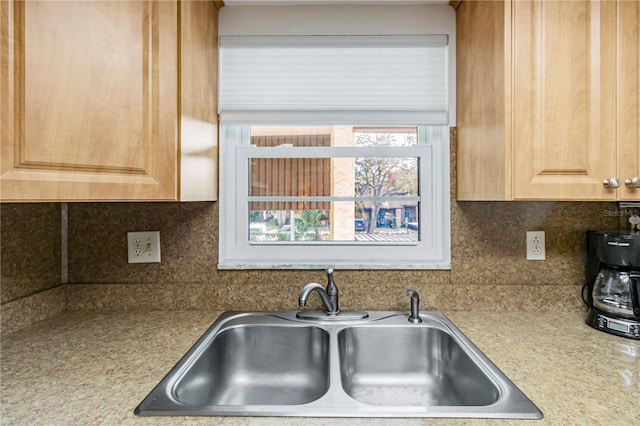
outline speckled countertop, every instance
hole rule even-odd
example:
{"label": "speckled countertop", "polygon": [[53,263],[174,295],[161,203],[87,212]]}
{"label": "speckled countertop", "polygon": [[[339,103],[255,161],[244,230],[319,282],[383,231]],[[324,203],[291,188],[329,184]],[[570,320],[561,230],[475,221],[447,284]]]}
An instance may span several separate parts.
{"label": "speckled countertop", "polygon": [[582,312],[530,313],[465,312],[446,312],[447,316],[544,412],[544,420],[534,421],[455,419],[344,419],[338,418],[136,417],[132,412],[137,405],[214,321],[221,312],[70,312],[2,337],[1,358],[1,423],[8,425],[40,424],[45,425],[118,425],[125,424],[148,425],[362,425],[474,425],[478,424],[621,425],[640,424],[640,342],[613,336],[594,330],[584,324]]}

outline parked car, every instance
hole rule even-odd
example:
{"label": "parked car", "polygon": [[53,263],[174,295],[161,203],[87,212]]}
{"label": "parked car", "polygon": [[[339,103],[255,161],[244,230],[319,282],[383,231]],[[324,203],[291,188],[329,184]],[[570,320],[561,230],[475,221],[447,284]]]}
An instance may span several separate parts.
{"label": "parked car", "polygon": [[408,222],[407,225],[407,229],[411,230],[415,230],[417,231],[419,226],[418,223],[419,222]]}
{"label": "parked car", "polygon": [[364,219],[355,219],[355,231],[358,232],[364,232],[366,229],[366,225]]}
{"label": "parked car", "polygon": [[281,227],[279,232],[282,233],[290,233],[291,231],[291,225],[288,224]]}

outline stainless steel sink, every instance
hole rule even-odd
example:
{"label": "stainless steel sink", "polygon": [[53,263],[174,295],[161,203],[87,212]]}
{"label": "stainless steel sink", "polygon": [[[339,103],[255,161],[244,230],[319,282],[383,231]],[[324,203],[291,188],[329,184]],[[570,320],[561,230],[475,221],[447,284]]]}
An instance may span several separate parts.
{"label": "stainless steel sink", "polygon": [[542,417],[540,410],[442,314],[437,312],[420,313],[422,324],[409,324],[406,312],[370,312],[367,318],[299,319],[294,311],[276,312],[228,312],[221,316],[134,411],[141,416],[169,415],[300,416],[337,417],[456,417],[536,419]]}
{"label": "stainless steel sink", "polygon": [[342,330],[338,336],[342,388],[349,396],[362,403],[381,406],[487,406],[497,402],[500,395],[500,389],[478,364],[472,360],[461,345],[449,334],[438,328],[406,325],[401,327],[353,327]]}
{"label": "stainless steel sink", "polygon": [[176,382],[172,393],[177,402],[193,406],[250,405],[293,405],[309,403],[321,397],[329,389],[329,334],[318,327],[254,326],[230,327],[220,332]]}

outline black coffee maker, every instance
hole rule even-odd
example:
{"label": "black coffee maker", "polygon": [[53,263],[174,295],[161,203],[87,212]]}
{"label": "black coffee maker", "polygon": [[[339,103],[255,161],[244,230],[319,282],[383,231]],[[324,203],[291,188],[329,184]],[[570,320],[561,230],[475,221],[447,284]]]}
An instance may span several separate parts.
{"label": "black coffee maker", "polygon": [[587,231],[588,257],[586,266],[587,280],[583,288],[583,299],[590,308],[586,323],[599,330],[625,337],[640,340],[640,233],[625,233],[617,231]]}

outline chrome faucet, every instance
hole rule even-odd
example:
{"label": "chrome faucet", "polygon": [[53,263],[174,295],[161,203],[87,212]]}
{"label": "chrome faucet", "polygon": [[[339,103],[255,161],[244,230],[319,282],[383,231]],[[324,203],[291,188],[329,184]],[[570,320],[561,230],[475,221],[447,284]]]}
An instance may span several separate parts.
{"label": "chrome faucet", "polygon": [[411,300],[411,311],[409,316],[408,321],[415,324],[421,323],[422,321],[419,314],[419,295],[416,291],[412,290],[406,290],[406,294]]}
{"label": "chrome faucet", "polygon": [[339,312],[338,295],[338,289],[333,278],[333,269],[329,268],[326,270],[328,282],[326,290],[319,283],[308,283],[303,289],[299,297],[298,303],[300,307],[306,306],[307,300],[313,291],[317,292],[321,298],[325,306],[326,313],[329,315],[335,315]]}

